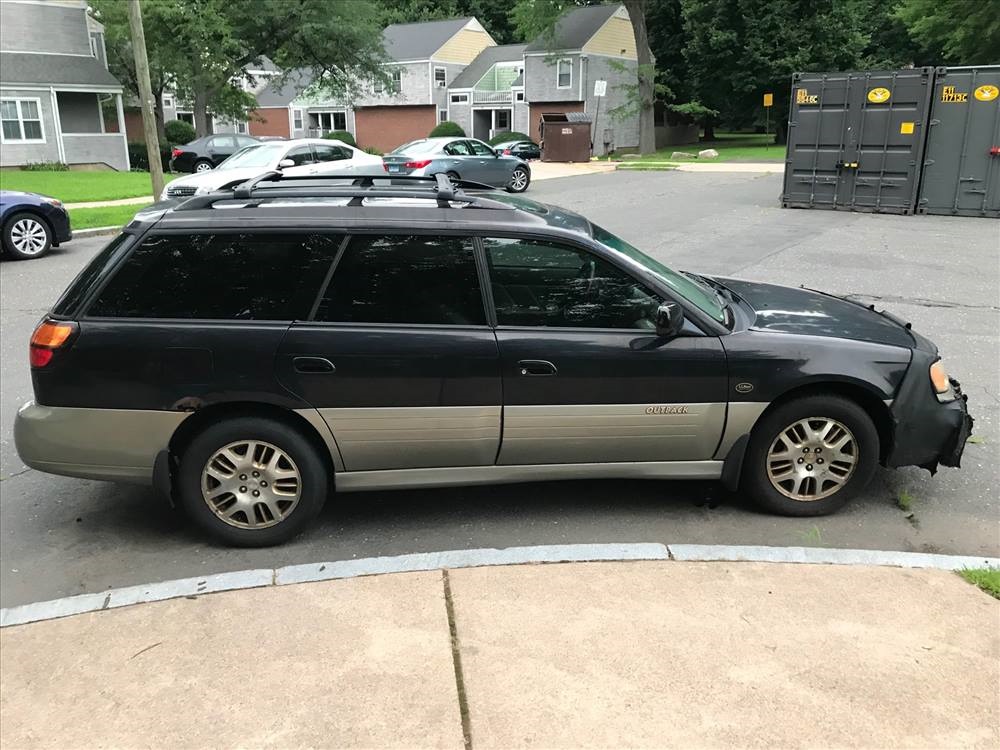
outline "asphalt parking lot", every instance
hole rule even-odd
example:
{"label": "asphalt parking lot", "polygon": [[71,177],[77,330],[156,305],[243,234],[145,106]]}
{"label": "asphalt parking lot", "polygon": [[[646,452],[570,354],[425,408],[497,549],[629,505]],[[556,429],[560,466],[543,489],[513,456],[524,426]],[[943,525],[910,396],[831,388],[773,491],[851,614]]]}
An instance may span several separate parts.
{"label": "asphalt parking lot", "polygon": [[[249,568],[449,549],[586,542],[634,542],[811,545],[997,556],[1000,552],[1000,492],[998,487],[1000,319],[1000,222],[984,219],[891,216],[779,209],[780,176],[740,173],[620,172],[544,181],[531,187],[527,196],[573,208],[676,268],[824,289],[887,307],[937,342],[951,373],[962,381],[976,422],[975,442],[968,444],[962,470],[942,469],[935,478],[920,469],[880,470],[866,494],[836,516],[814,519],[777,518],[761,514],[711,482],[595,481],[351,494],[329,503],[314,529],[288,546],[262,550],[229,550],[206,542],[146,489],[50,476],[25,469],[14,451],[11,429],[17,407],[31,397],[26,343],[36,321],[107,238],[75,240],[43,259],[0,266],[0,353],[3,357],[0,407],[0,607],[121,586]],[[911,514],[899,509],[897,500],[904,491],[912,500]]]}

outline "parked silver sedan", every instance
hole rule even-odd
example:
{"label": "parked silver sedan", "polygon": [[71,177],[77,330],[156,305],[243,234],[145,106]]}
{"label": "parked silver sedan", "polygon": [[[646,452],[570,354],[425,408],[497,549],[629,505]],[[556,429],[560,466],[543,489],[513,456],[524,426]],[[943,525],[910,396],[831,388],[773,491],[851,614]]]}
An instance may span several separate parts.
{"label": "parked silver sedan", "polygon": [[490,146],[473,138],[436,137],[417,140],[403,145],[383,157],[384,169],[391,176],[401,175],[422,176],[445,173],[454,179],[464,179],[503,188],[514,193],[524,192],[530,184],[531,174],[528,164],[517,156],[498,155]]}

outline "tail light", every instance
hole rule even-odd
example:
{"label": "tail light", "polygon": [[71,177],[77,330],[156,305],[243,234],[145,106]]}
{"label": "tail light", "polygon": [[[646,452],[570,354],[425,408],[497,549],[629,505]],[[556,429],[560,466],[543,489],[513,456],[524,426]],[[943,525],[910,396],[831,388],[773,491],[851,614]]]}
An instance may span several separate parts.
{"label": "tail light", "polygon": [[171,152],[172,158],[177,158],[183,153],[182,149],[175,147],[174,147]]}
{"label": "tail light", "polygon": [[36,328],[31,338],[30,345],[30,364],[32,368],[39,369],[48,366],[54,356],[56,351],[67,346],[78,329],[78,325],[74,322],[49,320],[45,318]]}
{"label": "tail light", "polygon": [[383,167],[384,171],[388,172],[389,168],[388,164],[387,163],[383,161]]}
{"label": "tail light", "polygon": [[404,163],[404,167],[410,169],[421,169],[429,165],[432,160],[428,159],[427,160],[409,161]]}

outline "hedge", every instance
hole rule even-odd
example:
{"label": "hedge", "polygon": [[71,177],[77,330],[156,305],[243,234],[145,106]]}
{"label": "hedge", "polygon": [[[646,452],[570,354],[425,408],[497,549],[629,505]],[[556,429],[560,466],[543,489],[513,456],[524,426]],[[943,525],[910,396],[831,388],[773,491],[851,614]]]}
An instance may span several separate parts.
{"label": "hedge", "polygon": [[[145,142],[129,143],[128,148],[129,159],[132,171],[149,171],[149,164]],[[172,147],[164,144],[160,144],[160,152],[162,167],[164,171],[169,171],[169,162],[171,157]]]}
{"label": "hedge", "polygon": [[322,137],[326,139],[337,140],[351,146],[356,146],[356,142],[352,134],[347,131],[332,131]]}
{"label": "hedge", "polygon": [[465,132],[457,123],[450,121],[443,121],[433,128],[428,137],[465,137]]}
{"label": "hedge", "polygon": [[164,127],[165,133],[165,140],[170,144],[187,144],[196,139],[196,132],[194,126],[184,121],[175,119],[166,122]]}
{"label": "hedge", "polygon": [[495,145],[499,143],[524,140],[529,141],[533,140],[529,135],[515,131],[509,131],[495,134],[488,142],[491,145]]}

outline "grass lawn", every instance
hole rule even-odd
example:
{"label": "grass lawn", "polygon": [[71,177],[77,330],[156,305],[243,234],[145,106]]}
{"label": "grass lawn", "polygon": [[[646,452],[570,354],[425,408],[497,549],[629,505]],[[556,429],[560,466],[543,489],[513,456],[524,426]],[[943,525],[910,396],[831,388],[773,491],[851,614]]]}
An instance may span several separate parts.
{"label": "grass lawn", "polygon": [[[0,189],[40,193],[57,198],[66,203],[113,200],[151,195],[152,191],[149,172],[83,171],[6,171],[0,171]],[[168,182],[179,175],[165,174],[164,178]]]}
{"label": "grass lawn", "polygon": [[[719,157],[708,159],[696,159],[697,162],[710,162],[714,163],[734,161],[753,162],[781,162],[785,160],[786,146],[773,144],[773,135],[732,133],[716,133],[716,140],[681,146],[669,146],[653,154],[644,156],[634,160],[630,159],[631,163],[646,161],[671,161],[670,157],[673,152],[683,152],[695,155],[701,150],[712,148],[719,152]],[[685,159],[674,163],[688,163]]]}
{"label": "grass lawn", "polygon": [[957,571],[965,580],[976,585],[984,591],[990,594],[996,598],[1000,599],[1000,568],[968,568]]}
{"label": "grass lawn", "polygon": [[113,226],[122,226],[128,223],[137,212],[149,204],[132,204],[130,205],[90,208],[70,209],[71,226],[74,231],[90,228]]}

